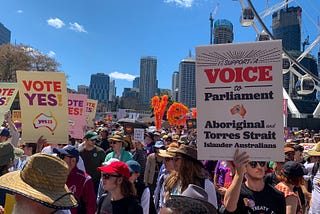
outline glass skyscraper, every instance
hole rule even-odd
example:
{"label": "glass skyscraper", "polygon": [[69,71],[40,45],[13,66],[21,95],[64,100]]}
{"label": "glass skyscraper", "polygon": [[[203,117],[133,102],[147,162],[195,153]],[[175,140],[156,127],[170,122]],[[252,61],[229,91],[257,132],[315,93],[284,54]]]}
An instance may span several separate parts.
{"label": "glass skyscraper", "polygon": [[157,83],[157,57],[147,56],[145,57],[141,57],[140,62],[140,77],[139,90],[140,88],[139,95],[139,99],[141,104],[150,104],[151,102],[151,98],[156,95],[157,89],[158,88]]}
{"label": "glass skyscraper", "polygon": [[189,57],[182,60],[179,65],[179,83],[178,96],[179,102],[183,103],[185,105],[189,108],[193,108],[196,107],[196,85],[195,81],[196,69],[196,62],[195,58],[192,58],[191,55]]}
{"label": "glass skyscraper", "polygon": [[232,43],[233,41],[233,26],[231,22],[225,19],[218,19],[220,20],[216,20],[214,24],[214,44]]}
{"label": "glass skyscraper", "polygon": [[104,103],[108,103],[109,99],[109,91],[110,77],[106,74],[102,73],[98,73],[96,74],[92,74],[91,77],[89,89],[89,98],[92,99],[98,100],[100,102]]}
{"label": "glass skyscraper", "polygon": [[5,44],[10,43],[11,37],[11,31],[6,28],[1,22],[0,25],[0,45],[1,45]]}

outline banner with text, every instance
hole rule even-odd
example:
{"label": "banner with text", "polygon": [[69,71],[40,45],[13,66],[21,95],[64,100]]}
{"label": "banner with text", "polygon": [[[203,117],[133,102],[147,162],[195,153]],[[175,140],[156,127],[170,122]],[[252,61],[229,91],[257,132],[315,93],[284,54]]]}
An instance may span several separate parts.
{"label": "banner with text", "polygon": [[12,110],[12,120],[13,120],[16,127],[19,133],[20,132],[21,134],[22,128],[22,121],[21,110]]}
{"label": "banner with text", "polygon": [[0,85],[0,118],[1,124],[4,119],[4,113],[9,110],[10,110],[12,104],[15,98],[18,91],[17,83],[11,83],[1,82]]}
{"label": "banner with text", "polygon": [[77,139],[82,139],[86,130],[87,121],[86,120],[86,115],[87,99],[87,95],[79,94],[73,94],[69,93],[68,96],[68,104],[69,124],[69,135],[74,138]]}
{"label": "banner with text", "polygon": [[68,144],[68,114],[67,97],[66,78],[65,73],[59,72],[41,72],[21,71],[17,71],[17,77],[18,83],[20,104],[22,113],[22,121],[23,127],[22,140],[26,142],[36,142],[40,136],[42,136],[47,139],[48,143],[59,144]]}
{"label": "banner with text", "polygon": [[96,112],[98,101],[96,100],[91,99],[87,99],[87,106],[86,110],[87,122],[87,126],[91,128],[94,128],[95,126],[95,118]]}
{"label": "banner with text", "polygon": [[282,83],[282,45],[280,40],[248,43],[215,45],[211,46],[202,46],[196,47],[196,90],[198,141],[198,159],[203,160],[232,160],[235,149],[245,150],[249,155],[251,160],[263,160],[284,161],[283,146],[283,106]]}

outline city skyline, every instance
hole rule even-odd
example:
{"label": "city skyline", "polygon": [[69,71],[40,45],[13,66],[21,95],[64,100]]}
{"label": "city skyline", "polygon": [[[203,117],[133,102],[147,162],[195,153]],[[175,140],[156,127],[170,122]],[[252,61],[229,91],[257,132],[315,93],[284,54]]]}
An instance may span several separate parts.
{"label": "city skyline", "polygon": [[[115,80],[118,97],[122,94],[123,88],[132,87],[132,81],[139,76],[139,68],[140,58],[146,56],[154,56],[158,59],[157,70],[158,87],[172,89],[171,80],[173,72],[179,70],[179,63],[188,55],[190,49],[194,57],[196,46],[208,45],[210,40],[210,30],[209,15],[219,2],[219,6],[213,20],[228,19],[234,26],[234,43],[255,41],[256,35],[252,27],[241,27],[239,20],[241,9],[239,2],[230,0],[223,1],[209,0],[192,0],[186,1],[164,0],[150,1],[146,0],[138,1],[106,1],[94,0],[89,3],[84,1],[71,2],[59,0],[52,2],[45,2],[38,0],[31,0],[27,2],[19,0],[4,0],[0,9],[0,22],[11,31],[11,43],[28,45],[55,58],[62,65],[59,69],[65,72],[68,76],[68,87],[76,90],[78,85],[85,85],[89,86],[91,74],[102,73],[109,75],[111,80]],[[302,42],[308,35],[311,43],[318,36],[317,24],[317,18],[320,14],[319,6],[309,0],[305,0],[298,3],[302,8]],[[266,1],[251,0],[260,14],[266,9]],[[271,30],[271,15],[263,19]],[[270,7],[281,1],[268,0]],[[311,51],[315,57],[318,50],[318,46]],[[289,6],[298,6],[297,1],[293,1]]]}

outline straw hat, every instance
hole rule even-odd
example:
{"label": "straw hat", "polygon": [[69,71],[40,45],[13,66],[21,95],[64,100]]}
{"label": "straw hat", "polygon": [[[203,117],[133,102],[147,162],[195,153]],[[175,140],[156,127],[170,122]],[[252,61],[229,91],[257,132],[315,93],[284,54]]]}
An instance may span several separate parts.
{"label": "straw hat", "polygon": [[175,154],[179,147],[177,143],[171,143],[167,149],[166,150],[160,149],[158,155],[161,157],[167,158],[166,157],[170,158],[175,157]]}
{"label": "straw hat", "polygon": [[208,201],[208,195],[204,189],[200,187],[193,184],[189,184],[189,185],[185,191],[180,195],[171,195],[169,199],[166,201],[165,206],[174,210],[175,209],[180,210],[180,209],[184,210],[180,213],[192,213],[199,214],[197,213],[206,214],[216,214],[217,212],[216,208],[210,203]]}
{"label": "straw hat", "polygon": [[311,156],[320,156],[320,142],[318,142],[312,149],[308,151],[308,155]]}
{"label": "straw hat", "polygon": [[128,142],[127,141],[124,135],[119,132],[115,132],[115,133],[111,135],[112,136],[108,138],[109,142],[115,141],[119,141],[123,143],[123,147],[126,147]]}
{"label": "straw hat", "polygon": [[73,194],[69,190],[66,184],[67,177],[69,172],[67,164],[62,160],[54,155],[44,154],[36,154],[31,156],[23,169],[16,171],[7,173],[0,177],[0,188],[5,189],[28,198],[50,208],[57,209],[69,209],[77,206],[77,201]]}

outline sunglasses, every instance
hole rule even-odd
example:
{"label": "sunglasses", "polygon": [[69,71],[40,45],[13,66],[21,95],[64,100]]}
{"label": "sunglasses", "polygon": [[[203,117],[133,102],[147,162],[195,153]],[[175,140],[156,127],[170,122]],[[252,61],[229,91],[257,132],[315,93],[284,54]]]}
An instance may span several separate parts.
{"label": "sunglasses", "polygon": [[57,156],[63,160],[65,157],[74,158],[73,156],[62,154],[60,154]]}
{"label": "sunglasses", "polygon": [[167,162],[173,160],[174,160],[174,158],[170,158],[166,157],[164,160]]}
{"label": "sunglasses", "polygon": [[258,164],[262,167],[263,167],[267,164],[266,163],[265,161],[252,161],[248,163],[252,168],[256,168]]}
{"label": "sunglasses", "polygon": [[111,178],[112,177],[120,178],[122,176],[120,175],[116,175],[103,173],[101,174],[102,178],[107,180]]}

